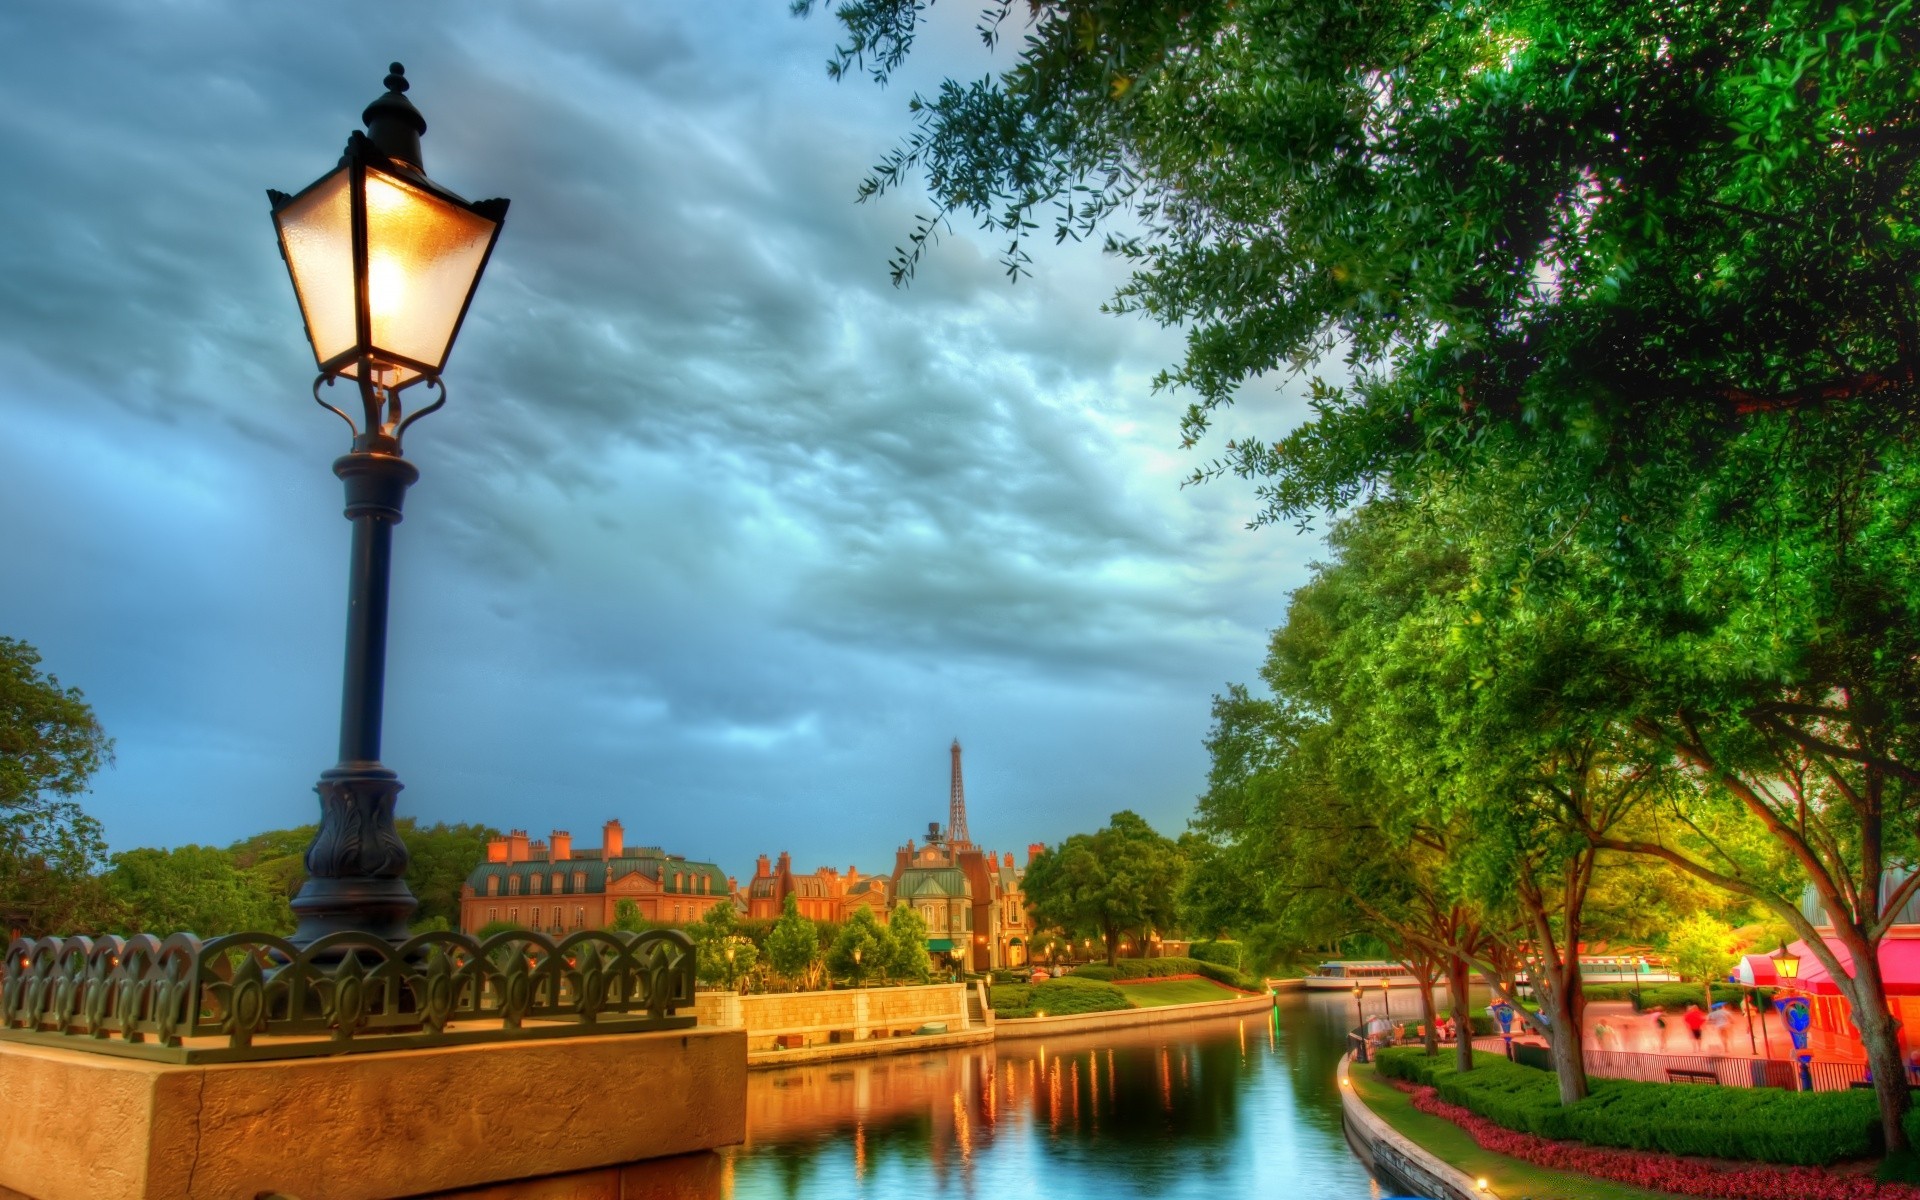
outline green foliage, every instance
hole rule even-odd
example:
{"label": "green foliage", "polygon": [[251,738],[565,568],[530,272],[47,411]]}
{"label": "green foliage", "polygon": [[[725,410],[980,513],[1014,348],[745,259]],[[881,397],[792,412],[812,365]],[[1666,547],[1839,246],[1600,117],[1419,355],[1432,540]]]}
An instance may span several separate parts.
{"label": "green foliage", "polygon": [[796,896],[789,894],[785,900],[781,917],[775,922],[767,936],[765,945],[768,961],[776,973],[802,987],[809,986],[822,955],[814,923],[799,912]]}
{"label": "green foliage", "polygon": [[642,933],[654,927],[645,917],[636,901],[629,899],[620,899],[615,902],[613,919],[609,928],[618,931],[632,933]]}
{"label": "green foliage", "polygon": [[1246,971],[1249,965],[1243,945],[1239,941],[1225,940],[1202,940],[1193,942],[1190,946],[1188,956],[1201,962],[1221,965],[1240,971]]}
{"label": "green foliage", "polygon": [[886,929],[886,960],[884,966],[886,975],[897,982],[925,983],[931,974],[931,962],[927,948],[927,931],[925,921],[912,906],[900,902],[891,912]]}
{"label": "green foliage", "polygon": [[500,920],[484,923],[476,932],[474,936],[482,941],[502,933],[512,932],[520,928],[520,927],[511,922]]}
{"label": "green foliage", "polygon": [[750,939],[738,933],[710,934],[696,941],[696,969],[699,980],[730,990],[738,986],[739,980],[751,974],[759,959],[759,950]]}
{"label": "green foliage", "polygon": [[1117,957],[1120,937],[1127,932],[1174,929],[1186,863],[1177,843],[1161,835],[1136,814],[1124,811],[1113,814],[1107,826],[1092,834],[1075,834],[1060,845],[1044,851],[1030,862],[1022,885],[1028,909],[1036,926],[1053,928],[1070,936],[1086,933],[1098,934],[1105,942],[1109,963]]}
{"label": "green foliage", "polygon": [[63,688],[55,676],[41,671],[38,651],[23,641],[0,636],[0,911],[24,916],[24,931],[31,936],[100,930],[114,921],[111,898],[97,878],[107,859],[103,829],[77,802],[94,772],[112,762],[112,745],[78,688]]}
{"label": "green foliage", "polygon": [[1218,964],[1182,956],[1143,959],[1120,959],[1111,969],[1092,966],[1079,968],[1069,977],[1133,979],[1154,979],[1180,975],[1197,975],[1243,990],[1257,990],[1257,982],[1242,972]]}
{"label": "green foliage", "polygon": [[[421,826],[413,817],[398,817],[394,827],[408,849],[409,864],[404,877],[420,904],[414,918],[416,925],[441,919],[449,929],[459,924],[461,889],[474,868],[485,860],[486,842],[500,836],[500,831],[484,825],[435,823]],[[227,848],[235,866],[291,898],[307,880],[304,856],[319,826],[309,825],[263,832],[236,842]]]}
{"label": "green foliage", "polygon": [[869,908],[859,905],[841,926],[826,956],[827,969],[835,976],[848,979],[856,986],[884,972],[892,948],[887,938],[887,931],[874,918]]}
{"label": "green foliage", "polygon": [[1127,1009],[1134,1006],[1121,989],[1109,983],[1067,976],[1061,979],[1030,985],[995,986],[991,994],[992,1005],[997,1016],[1015,1018],[1043,1015],[1056,1016]]}
{"label": "green foliage", "polygon": [[1733,929],[1704,911],[1690,916],[1671,932],[1666,945],[1666,953],[1674,972],[1683,979],[1703,986],[1726,979],[1738,961]]}
{"label": "green foliage", "polygon": [[130,932],[148,932],[164,938],[174,932],[193,932],[204,938],[229,933],[256,931],[285,934],[293,931],[294,919],[285,894],[270,880],[237,866],[231,853],[216,847],[190,845],[172,849],[141,848],[114,855],[105,883]]}
{"label": "green foliage", "polygon": [[1472,1073],[1458,1074],[1449,1058],[1428,1058],[1417,1048],[1399,1047],[1380,1050],[1375,1059],[1380,1074],[1435,1086],[1441,1097],[1506,1127],[1555,1139],[1574,1138],[1596,1145],[1743,1160],[1812,1165],[1865,1157],[1880,1151],[1878,1112],[1872,1093],[1857,1091],[1804,1093],[1765,1088],[1701,1087],[1618,1080],[1593,1080],[1591,1094],[1574,1105],[1563,1106],[1552,1074],[1509,1062],[1497,1055],[1479,1053]]}

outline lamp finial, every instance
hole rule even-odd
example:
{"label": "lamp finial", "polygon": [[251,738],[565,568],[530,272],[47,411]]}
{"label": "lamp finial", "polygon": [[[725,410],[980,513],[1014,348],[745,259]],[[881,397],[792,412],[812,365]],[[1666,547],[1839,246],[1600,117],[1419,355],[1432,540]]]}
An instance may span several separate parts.
{"label": "lamp finial", "polygon": [[368,140],[382,153],[418,169],[423,168],[419,139],[428,127],[424,118],[404,94],[411,87],[400,62],[392,62],[384,83],[388,90],[363,110],[362,121],[366,127]]}

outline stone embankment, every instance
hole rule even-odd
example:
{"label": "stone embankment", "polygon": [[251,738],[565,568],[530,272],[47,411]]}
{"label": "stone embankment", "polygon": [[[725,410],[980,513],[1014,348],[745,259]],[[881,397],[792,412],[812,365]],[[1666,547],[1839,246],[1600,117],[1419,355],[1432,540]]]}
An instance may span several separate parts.
{"label": "stone embankment", "polygon": [[1347,1138],[1358,1156],[1377,1174],[1384,1172],[1433,1200],[1488,1200],[1490,1193],[1479,1188],[1475,1179],[1456,1169],[1394,1130],[1359,1098],[1349,1081],[1351,1054],[1342,1058],[1337,1068]]}
{"label": "stone embankment", "polygon": [[1274,1001],[1265,991],[1225,1000],[1059,1016],[996,1020],[988,1004],[985,984],[973,983],[740,995],[716,991],[698,993],[695,1010],[701,1027],[744,1029],[748,1039],[748,1066],[760,1069],[860,1056],[921,1051],[1006,1039],[1024,1039],[1162,1024],[1266,1011]]}

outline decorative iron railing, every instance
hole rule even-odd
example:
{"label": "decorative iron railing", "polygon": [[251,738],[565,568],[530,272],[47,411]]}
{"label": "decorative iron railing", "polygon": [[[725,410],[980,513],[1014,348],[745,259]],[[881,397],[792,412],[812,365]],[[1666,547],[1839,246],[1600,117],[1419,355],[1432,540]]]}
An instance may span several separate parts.
{"label": "decorative iron railing", "polygon": [[451,931],[420,934],[397,946],[370,935],[339,932],[300,948],[277,936],[248,932],[202,940],[193,935],[19,939],[12,942],[0,981],[0,1039],[174,1062],[231,1062],[417,1047],[691,1027],[696,1018],[674,1014],[694,1005],[695,955],[690,938],[675,929],[638,934],[586,929],[560,938],[517,929],[481,940]]}

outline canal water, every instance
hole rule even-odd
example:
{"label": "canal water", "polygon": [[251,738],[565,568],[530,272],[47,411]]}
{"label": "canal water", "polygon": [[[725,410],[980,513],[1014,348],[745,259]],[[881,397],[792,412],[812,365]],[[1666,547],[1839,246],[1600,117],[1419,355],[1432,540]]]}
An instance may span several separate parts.
{"label": "canal water", "polygon": [[[1114,1197],[1286,1196],[1291,1200],[1377,1200],[1397,1192],[1374,1181],[1345,1143],[1334,1071],[1355,1011],[1350,995],[1287,994],[1270,1013],[1041,1040],[1010,1041],[944,1052],[880,1057],[750,1073],[746,1144],[672,1168],[647,1191],[743,1200],[843,1200],[848,1197],[1003,1197],[1036,1194]],[[1394,994],[1394,1015],[1417,1018],[1417,995]],[[1382,1008],[1378,994],[1367,998],[1369,1017]]]}

